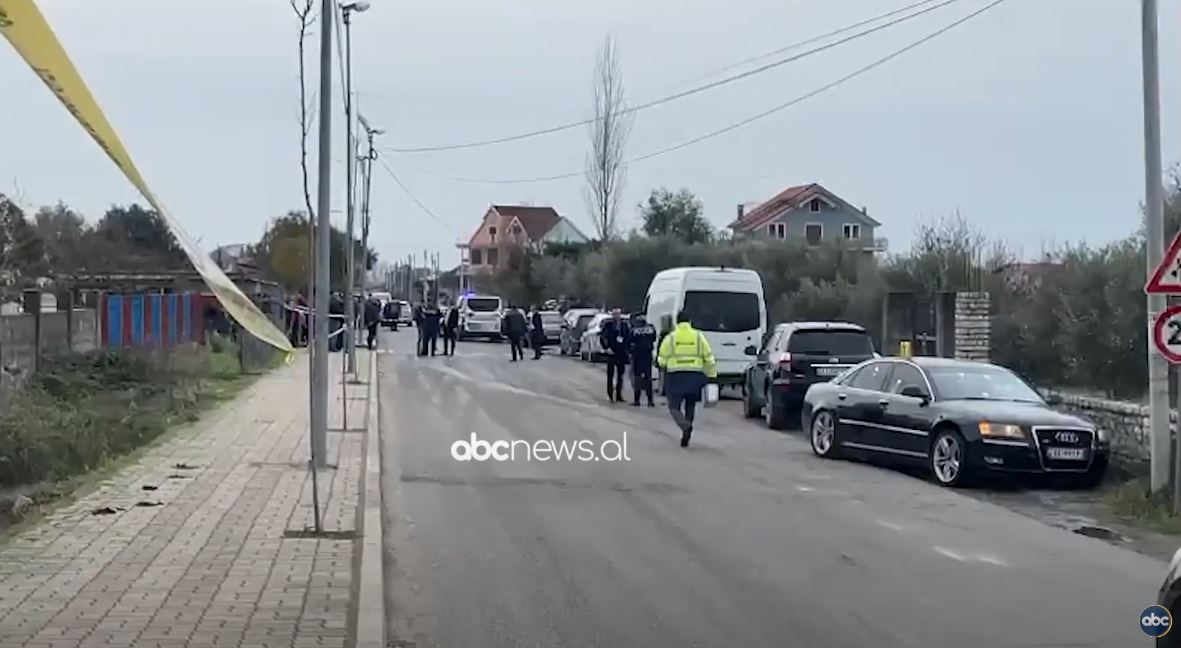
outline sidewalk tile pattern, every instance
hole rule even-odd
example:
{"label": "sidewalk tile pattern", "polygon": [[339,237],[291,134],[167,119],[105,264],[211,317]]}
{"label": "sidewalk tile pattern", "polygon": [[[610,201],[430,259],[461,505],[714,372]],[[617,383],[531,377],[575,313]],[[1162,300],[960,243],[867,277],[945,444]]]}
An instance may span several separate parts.
{"label": "sidewalk tile pattern", "polygon": [[[41,524],[0,545],[0,648],[216,648],[342,647],[347,643],[354,543],[351,539],[284,538],[284,531],[310,529],[313,525],[311,478],[308,470],[307,355],[259,380],[238,397],[146,452],[143,457],[68,507],[56,510]],[[320,472],[320,490],[326,531],[355,531],[365,434],[329,432],[329,463],[336,467]],[[348,403],[350,427],[364,427],[366,385],[350,385],[347,402],[340,383],[339,354],[334,354],[330,428],[339,429],[342,401]],[[118,509],[113,515],[92,515],[92,510],[107,506]],[[361,376],[367,375],[368,356],[358,353]],[[162,506],[138,506],[139,502],[161,502]],[[159,486],[157,491],[143,491],[143,485]]]}

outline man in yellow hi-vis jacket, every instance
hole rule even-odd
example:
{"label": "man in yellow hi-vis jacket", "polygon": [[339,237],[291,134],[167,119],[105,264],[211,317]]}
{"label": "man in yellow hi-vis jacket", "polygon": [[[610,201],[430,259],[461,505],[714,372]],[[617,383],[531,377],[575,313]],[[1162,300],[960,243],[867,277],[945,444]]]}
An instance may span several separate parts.
{"label": "man in yellow hi-vis jacket", "polygon": [[671,416],[682,432],[681,447],[687,447],[692,433],[696,406],[709,379],[716,378],[716,362],[708,341],[703,334],[694,329],[687,314],[681,312],[677,317],[677,327],[661,341],[657,357],[657,365],[665,371],[664,388]]}

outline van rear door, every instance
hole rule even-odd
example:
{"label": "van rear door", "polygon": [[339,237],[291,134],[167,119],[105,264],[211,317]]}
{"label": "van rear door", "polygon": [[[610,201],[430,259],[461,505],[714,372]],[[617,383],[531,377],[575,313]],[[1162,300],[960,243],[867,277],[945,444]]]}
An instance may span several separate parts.
{"label": "van rear door", "polygon": [[688,314],[694,327],[707,337],[716,359],[719,378],[726,376],[740,379],[753,358],[744,353],[747,346],[758,346],[762,321],[762,308],[760,295],[753,292],[738,292],[707,290],[687,290],[684,294],[681,312]]}

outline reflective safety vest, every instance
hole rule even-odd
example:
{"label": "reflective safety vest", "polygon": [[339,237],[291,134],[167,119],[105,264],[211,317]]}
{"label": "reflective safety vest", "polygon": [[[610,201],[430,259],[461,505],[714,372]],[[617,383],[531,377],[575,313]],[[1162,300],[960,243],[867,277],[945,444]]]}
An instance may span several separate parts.
{"label": "reflective safety vest", "polygon": [[662,340],[658,353],[657,364],[669,372],[703,372],[709,377],[716,377],[716,362],[707,339],[688,323],[679,323],[675,329]]}

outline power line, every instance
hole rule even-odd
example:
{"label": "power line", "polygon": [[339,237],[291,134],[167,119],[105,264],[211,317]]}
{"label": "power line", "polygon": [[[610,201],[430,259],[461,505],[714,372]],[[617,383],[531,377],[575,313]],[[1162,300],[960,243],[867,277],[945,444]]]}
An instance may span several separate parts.
{"label": "power line", "polygon": [[692,82],[703,80],[728,71],[809,45],[873,23],[937,1],[935,0],[921,0],[911,4],[817,35],[765,53],[749,57],[702,74],[694,76],[671,85],[665,86],[666,90]]}
{"label": "power line", "polygon": [[[947,6],[962,0],[943,0],[937,4],[923,8],[915,12],[812,49],[733,75],[705,84],[621,110],[616,115],[631,114],[723,86],[817,54],[864,37]],[[547,135],[591,124],[597,120],[593,118],[589,118],[556,126],[504,137],[453,144],[411,148],[387,147],[381,150],[405,154],[454,150],[473,148],[505,143]],[[800,45],[794,44],[784,49],[791,49]]]}
{"label": "power line", "polygon": [[[763,119],[846,83],[873,70],[988,11],[1004,2],[1006,0],[994,0],[983,7],[939,29],[856,70],[782,104],[737,122],[686,141],[626,160],[623,164],[626,166],[667,154],[722,135]],[[571,178],[582,175],[581,171],[542,177],[511,179],[480,179],[436,174],[424,169],[418,169],[424,172],[460,182],[480,184],[526,184]]]}
{"label": "power line", "polygon": [[376,159],[393,180],[419,209],[439,223],[450,230],[454,233],[458,234],[454,226],[444,221],[436,214],[418,199],[400,179],[388,165],[382,157],[377,157]]}

